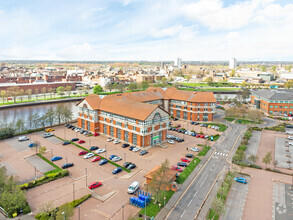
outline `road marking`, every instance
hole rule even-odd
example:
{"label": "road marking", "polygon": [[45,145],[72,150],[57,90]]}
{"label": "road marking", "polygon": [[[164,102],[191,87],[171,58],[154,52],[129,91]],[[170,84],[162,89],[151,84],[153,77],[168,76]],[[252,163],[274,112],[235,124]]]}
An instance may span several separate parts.
{"label": "road marking", "polygon": [[192,198],[188,204],[188,207],[190,205],[193,200]]}
{"label": "road marking", "polygon": [[186,211],[186,208],[182,214],[181,214],[180,218],[182,218],[183,214],[184,215]]}
{"label": "road marking", "polygon": [[197,193],[196,191],[193,197],[194,197],[198,194]]}
{"label": "road marking", "polygon": [[95,210],[91,210],[93,211],[104,216],[105,217],[109,219],[113,216],[109,214],[96,209],[93,209]]}

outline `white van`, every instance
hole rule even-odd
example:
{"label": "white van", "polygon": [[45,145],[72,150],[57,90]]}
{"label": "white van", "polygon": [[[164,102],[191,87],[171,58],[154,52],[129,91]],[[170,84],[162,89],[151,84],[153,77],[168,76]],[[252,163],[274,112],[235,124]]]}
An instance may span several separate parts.
{"label": "white van", "polygon": [[137,189],[138,191],[139,186],[139,182],[135,181],[129,186],[128,191],[129,192],[127,193],[132,194],[136,192]]}

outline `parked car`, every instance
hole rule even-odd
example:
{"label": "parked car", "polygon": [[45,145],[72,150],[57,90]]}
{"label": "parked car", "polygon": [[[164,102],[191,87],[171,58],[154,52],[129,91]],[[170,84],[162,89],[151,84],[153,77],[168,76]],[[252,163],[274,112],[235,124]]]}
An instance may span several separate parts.
{"label": "parked car", "polygon": [[79,141],[79,138],[74,138],[70,140],[74,142],[76,141]]}
{"label": "parked car", "polygon": [[113,143],[115,144],[119,144],[121,142],[118,140],[114,140]]}
{"label": "parked car", "polygon": [[293,136],[288,136],[289,141],[290,140],[293,140]]}
{"label": "parked car", "polygon": [[136,192],[139,188],[139,182],[135,181],[132,183],[131,184],[128,189],[127,192],[130,194],[132,194]]}
{"label": "parked car", "polygon": [[80,140],[76,143],[81,144],[86,142],[84,140]]}
{"label": "parked car", "polygon": [[127,168],[128,169],[130,170],[136,168],[136,165],[133,163],[132,163],[128,165]]}
{"label": "parked car", "polygon": [[93,162],[99,161],[101,158],[98,156],[97,156],[93,158],[92,161]]}
{"label": "parked car", "polygon": [[99,147],[95,146],[91,146],[90,149],[90,151],[93,151],[99,149]]}
{"label": "parked car", "polygon": [[57,161],[62,159],[62,157],[60,156],[55,156],[51,158],[51,161]]}
{"label": "parked car", "polygon": [[54,135],[51,133],[46,133],[44,134],[43,135],[44,138],[52,137]]}
{"label": "parked car", "polygon": [[177,166],[187,167],[188,165],[188,164],[184,162],[180,162],[176,164],[178,165]]}
{"label": "parked car", "polygon": [[90,189],[92,189],[102,186],[102,183],[100,182],[95,182],[91,183],[88,187]]}
{"label": "parked car", "polygon": [[196,147],[189,148],[192,150],[190,151],[199,152],[199,149],[197,147]]}
{"label": "parked car", "polygon": [[126,168],[132,163],[130,162],[125,162],[123,165],[124,168]]}
{"label": "parked car", "polygon": [[84,159],[87,159],[95,156],[94,155],[93,153],[87,153],[84,157]]}
{"label": "parked car", "polygon": [[66,123],[65,126],[66,127],[70,126],[70,124]]}
{"label": "parked car", "polygon": [[110,142],[114,140],[112,138],[108,138],[107,141],[108,142]]}
{"label": "parked car", "polygon": [[122,168],[120,167],[115,168],[112,172],[114,174],[120,173],[122,170]]}
{"label": "parked car", "polygon": [[61,144],[63,145],[67,145],[71,143],[70,141],[65,141]]}
{"label": "parked car", "polygon": [[70,129],[74,126],[72,125],[68,125],[67,128]]}
{"label": "parked car", "polygon": [[175,141],[173,140],[168,140],[167,142],[170,144],[175,144]]}
{"label": "parked car", "polygon": [[202,135],[198,133],[196,136],[198,138]]}
{"label": "parked car", "polygon": [[118,162],[119,161],[123,159],[120,157],[115,157],[111,160],[114,162]]}
{"label": "parked car", "polygon": [[247,183],[246,179],[241,177],[236,177],[233,179],[237,182],[245,184]]}
{"label": "parked car", "polygon": [[184,139],[180,138],[178,138],[177,141],[180,142],[184,142]]}
{"label": "parked car", "polygon": [[29,147],[33,147],[39,145],[36,143],[31,143],[30,142]]}
{"label": "parked car", "polygon": [[96,152],[97,154],[106,152],[106,149],[100,149],[96,150]]}
{"label": "parked car", "polygon": [[115,157],[119,157],[116,155],[110,155],[109,158],[111,160]]}
{"label": "parked car", "polygon": [[87,131],[86,131],[82,134],[87,135],[91,133]]}
{"label": "parked car", "polygon": [[293,128],[293,125],[285,125],[286,128]]}
{"label": "parked car", "polygon": [[177,118],[173,118],[174,121],[180,120]]}
{"label": "parked car", "polygon": [[99,165],[103,165],[109,162],[108,161],[107,159],[106,159],[104,159],[100,161]]}
{"label": "parked car", "polygon": [[135,147],[136,146],[131,146],[130,148],[129,146],[129,151],[132,151]]}
{"label": "parked car", "polygon": [[65,169],[73,166],[75,165],[72,163],[66,163],[61,166],[63,168],[61,169]]}
{"label": "parked car", "polygon": [[95,136],[99,136],[99,133],[96,133],[96,132],[92,135]]}
{"label": "parked car", "polygon": [[21,136],[18,138],[19,142],[30,140],[29,139],[29,138],[25,136]]}
{"label": "parked car", "polygon": [[174,170],[181,172],[183,171],[180,167],[176,166],[172,166],[171,169]]}
{"label": "parked car", "polygon": [[[129,144],[125,143],[123,145],[122,143],[122,148],[125,148],[131,146]],[[115,142],[114,140],[113,144]]]}
{"label": "parked car", "polygon": [[184,162],[188,162],[189,164],[190,160],[186,158],[181,158],[181,161]]}
{"label": "parked car", "polygon": [[53,128],[49,128],[44,130],[47,132],[50,132],[55,130]]}
{"label": "parked car", "polygon": [[87,151],[81,151],[81,153],[80,151],[78,155],[80,156],[88,153]]}
{"label": "parked car", "polygon": [[140,152],[139,155],[143,156],[144,155],[148,153],[148,151],[144,150]]}
{"label": "parked car", "polygon": [[185,157],[188,158],[193,158],[195,156],[192,154],[186,154]]}
{"label": "parked car", "polygon": [[293,142],[289,142],[289,145],[293,145]]}
{"label": "parked car", "polygon": [[201,135],[200,138],[205,138],[205,135]]}
{"label": "parked car", "polygon": [[137,152],[141,150],[137,147],[135,147],[131,150],[134,152]]}
{"label": "parked car", "polygon": [[286,135],[287,134],[293,135],[293,131],[286,131]]}

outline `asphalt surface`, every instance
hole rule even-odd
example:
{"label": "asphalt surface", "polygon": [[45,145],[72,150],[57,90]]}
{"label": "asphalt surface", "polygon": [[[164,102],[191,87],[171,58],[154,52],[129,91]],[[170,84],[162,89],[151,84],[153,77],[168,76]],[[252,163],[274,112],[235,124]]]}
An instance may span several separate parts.
{"label": "asphalt surface", "polygon": [[[183,194],[174,207],[169,213],[167,217],[168,220],[176,220],[180,219],[185,220],[193,219],[200,210],[204,202],[212,187],[214,182],[217,178],[218,175],[224,167],[226,163],[226,157],[221,156],[218,154],[213,153],[213,155],[203,168],[198,174],[195,179]],[[247,127],[242,125],[236,124],[230,124],[231,128],[232,128],[230,132],[226,133],[225,137],[221,142],[214,145],[216,151],[226,155],[233,147],[236,141],[238,141],[240,133]]]}

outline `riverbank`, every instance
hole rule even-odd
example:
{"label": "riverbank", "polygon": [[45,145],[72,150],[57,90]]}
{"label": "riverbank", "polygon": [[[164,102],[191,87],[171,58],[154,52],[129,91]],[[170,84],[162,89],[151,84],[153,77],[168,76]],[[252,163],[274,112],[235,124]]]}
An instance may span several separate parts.
{"label": "riverbank", "polygon": [[46,100],[42,100],[30,102],[18,103],[14,104],[4,105],[0,106],[0,110],[3,109],[13,108],[17,107],[21,107],[37,105],[47,104],[60,103],[64,102],[79,101],[85,97],[69,97],[67,98],[56,99]]}

